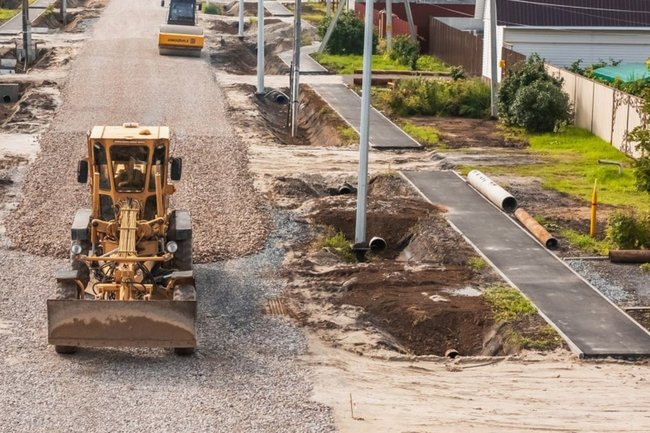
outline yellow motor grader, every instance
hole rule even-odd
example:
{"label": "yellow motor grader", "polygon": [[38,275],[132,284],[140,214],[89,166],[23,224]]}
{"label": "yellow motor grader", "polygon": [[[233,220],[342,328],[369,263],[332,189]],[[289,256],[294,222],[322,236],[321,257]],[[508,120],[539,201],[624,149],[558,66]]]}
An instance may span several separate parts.
{"label": "yellow motor grader", "polygon": [[79,162],[77,180],[81,183],[89,183],[92,197],[92,208],[76,210],[71,231],[70,268],[56,273],[57,288],[53,297],[47,301],[48,315],[48,342],[54,345],[57,353],[72,354],[81,346],[98,347],[112,346],[153,347],[173,347],[178,355],[192,354],[196,346],[195,320],[196,316],[196,293],[192,269],[192,232],[190,212],[169,209],[169,198],[176,188],[167,180],[177,181],[181,179],[182,159],[170,157],[169,127],[144,127],[137,124],[125,124],[121,126],[95,126],[87,136],[88,156]]}

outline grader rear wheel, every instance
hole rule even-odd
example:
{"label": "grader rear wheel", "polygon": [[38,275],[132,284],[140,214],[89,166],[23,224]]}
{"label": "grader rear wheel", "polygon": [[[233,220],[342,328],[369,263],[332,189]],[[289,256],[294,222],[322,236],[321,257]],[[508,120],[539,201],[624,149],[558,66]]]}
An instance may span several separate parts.
{"label": "grader rear wheel", "polygon": [[[79,291],[77,285],[74,281],[58,281],[56,290],[54,295],[54,299],[64,300],[77,299],[79,294]],[[76,346],[54,345],[55,352],[59,354],[72,354],[76,353],[78,348]]]}

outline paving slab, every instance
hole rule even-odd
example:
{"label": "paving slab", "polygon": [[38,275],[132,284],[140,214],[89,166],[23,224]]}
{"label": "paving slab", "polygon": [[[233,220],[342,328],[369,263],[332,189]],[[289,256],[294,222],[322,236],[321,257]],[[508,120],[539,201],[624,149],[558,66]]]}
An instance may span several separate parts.
{"label": "paving slab", "polygon": [[650,333],[643,328],[571,269],[556,256],[547,250],[510,218],[485,199],[454,172],[442,171],[438,172],[403,172],[403,176],[427,199],[448,209],[445,216],[501,274],[509,282],[520,289],[538,308],[542,316],[560,332],[574,351],[583,357],[605,357],[609,356],[630,358],[650,356]]}
{"label": "paving slab", "polygon": [[[317,51],[320,44],[316,43],[308,46],[301,47],[300,64],[300,74],[328,74],[328,70],[312,58],[310,54],[311,54]],[[286,65],[291,66],[293,59],[293,51],[289,50],[281,53],[278,56]]]}
{"label": "paving slab", "polygon": [[[314,91],[318,93],[355,131],[360,132],[360,119],[361,99],[362,98],[343,84],[315,84],[310,85]],[[382,149],[400,149],[421,148],[421,145],[386,117],[374,108],[371,108],[369,137],[370,147]]]}
{"label": "paving slab", "polygon": [[264,5],[265,9],[270,12],[272,16],[276,17],[280,17],[293,16],[293,12],[288,9],[281,3],[277,1],[264,1]]}
{"label": "paving slab", "polygon": [[[17,15],[0,26],[0,35],[15,35],[22,32],[22,10]],[[38,0],[31,4],[29,10],[29,16],[31,21],[33,22],[45,12],[47,7],[55,2],[55,0]]]}

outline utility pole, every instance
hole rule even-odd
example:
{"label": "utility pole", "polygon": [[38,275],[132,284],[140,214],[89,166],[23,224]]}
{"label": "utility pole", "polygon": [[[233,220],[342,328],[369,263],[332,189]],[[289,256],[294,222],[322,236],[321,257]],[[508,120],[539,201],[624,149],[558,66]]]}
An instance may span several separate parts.
{"label": "utility pole", "polygon": [[416,32],[409,0],[404,0],[405,11],[406,13],[409,29],[410,35],[413,40],[413,41],[417,41],[417,34]]}
{"label": "utility pole", "polygon": [[67,0],[61,0],[60,10],[61,12],[63,25],[66,26],[67,24]]}
{"label": "utility pole", "polygon": [[496,119],[498,115],[497,102],[498,81],[497,58],[497,43],[496,0],[490,0],[490,45],[491,53],[490,57],[491,81],[491,116]]}
{"label": "utility pole", "polygon": [[332,0],[326,0],[326,16],[329,17],[331,16],[331,4]]}
{"label": "utility pole", "polygon": [[365,20],[363,66],[362,83],[362,94],[360,128],[359,161],[356,217],[355,238],[354,246],[358,249],[363,249],[367,248],[366,241],[366,219],[368,171],[369,131],[370,98],[371,90],[371,79],[373,30],[373,0],[366,0],[365,5]]}
{"label": "utility pole", "polygon": [[291,104],[291,133],[292,137],[296,137],[298,128],[300,81],[300,64],[301,42],[301,0],[296,0],[295,4],[294,19],[294,49],[292,67],[292,84],[291,95],[292,99]]}
{"label": "utility pole", "polygon": [[264,7],[263,0],[258,0],[258,24],[257,47],[257,83],[256,94],[261,95],[265,94],[264,79],[264,45],[265,41],[264,34]]}
{"label": "utility pole", "polygon": [[389,53],[392,51],[392,0],[386,0],[386,48]]}
{"label": "utility pole", "polygon": [[243,40],[244,36],[244,15],[245,5],[244,0],[239,0],[239,19],[238,36],[240,40]]}

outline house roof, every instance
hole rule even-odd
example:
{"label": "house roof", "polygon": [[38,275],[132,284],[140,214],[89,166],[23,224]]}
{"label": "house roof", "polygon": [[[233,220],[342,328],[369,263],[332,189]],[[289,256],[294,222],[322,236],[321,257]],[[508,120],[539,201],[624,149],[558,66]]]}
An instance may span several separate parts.
{"label": "house roof", "polygon": [[[498,25],[509,26],[537,26],[560,27],[650,27],[650,1],[646,0],[496,0]],[[477,16],[479,7],[483,4],[485,0],[477,0]]]}

